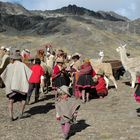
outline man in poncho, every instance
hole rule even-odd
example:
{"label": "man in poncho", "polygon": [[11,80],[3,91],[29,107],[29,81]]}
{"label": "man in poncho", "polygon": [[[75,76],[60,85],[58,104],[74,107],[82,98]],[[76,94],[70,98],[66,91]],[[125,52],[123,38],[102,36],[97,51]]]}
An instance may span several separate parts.
{"label": "man in poncho", "polygon": [[32,72],[31,71],[25,64],[21,62],[21,57],[19,53],[15,52],[14,52],[10,55],[11,61],[11,63],[9,64],[1,75],[1,77],[6,87],[6,94],[9,100],[9,106],[8,104],[9,110],[10,120],[12,121],[14,120],[13,115],[13,103],[18,102],[20,102],[20,117],[22,117],[24,111],[25,105],[25,103],[29,86],[29,85],[28,81],[30,77]]}

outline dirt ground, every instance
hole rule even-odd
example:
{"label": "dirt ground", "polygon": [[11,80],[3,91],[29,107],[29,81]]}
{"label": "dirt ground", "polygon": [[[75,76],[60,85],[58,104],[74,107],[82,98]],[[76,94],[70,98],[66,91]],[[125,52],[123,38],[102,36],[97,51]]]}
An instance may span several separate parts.
{"label": "dirt ground", "polygon": [[[134,89],[130,89],[130,86],[126,85],[123,81],[118,81],[118,88],[117,92],[113,87],[109,91],[109,95],[103,99],[93,99],[88,103],[82,104],[78,114],[77,123],[72,128],[70,140],[140,140],[140,118],[137,113],[136,109],[140,108],[140,104],[136,103],[133,96]],[[45,98],[42,94],[38,103],[26,106],[25,111],[31,114],[30,117],[14,121],[10,123],[7,109],[7,105],[8,101],[5,95],[3,90],[0,90],[0,140],[63,140],[61,131],[59,123],[56,121],[55,116],[54,98],[48,94]],[[15,109],[15,117],[18,116],[18,111],[19,110]],[[16,109],[18,104],[15,104]]]}

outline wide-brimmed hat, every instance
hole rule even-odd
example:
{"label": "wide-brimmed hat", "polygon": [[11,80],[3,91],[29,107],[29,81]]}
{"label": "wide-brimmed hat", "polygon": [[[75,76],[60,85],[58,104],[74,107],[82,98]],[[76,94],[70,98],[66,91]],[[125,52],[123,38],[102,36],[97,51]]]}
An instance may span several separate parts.
{"label": "wide-brimmed hat", "polygon": [[84,61],[85,63],[90,62],[90,59],[89,58],[85,58]]}
{"label": "wide-brimmed hat", "polygon": [[10,48],[6,48],[6,51],[10,52]]}
{"label": "wide-brimmed hat", "polygon": [[97,73],[97,75],[104,75],[104,71],[105,70],[99,69]]}
{"label": "wide-brimmed hat", "polygon": [[72,57],[77,56],[81,57],[81,54],[78,53],[74,53],[72,56]]}
{"label": "wide-brimmed hat", "polygon": [[69,92],[69,87],[65,85],[61,86],[60,89],[59,87],[57,91],[59,95],[60,94],[62,95],[66,94],[70,96],[71,96]]}
{"label": "wide-brimmed hat", "polygon": [[56,63],[64,63],[64,59],[62,57],[58,57],[56,60]]}
{"label": "wide-brimmed hat", "polygon": [[1,48],[0,49],[3,50],[5,49],[5,46],[1,46]]}
{"label": "wide-brimmed hat", "polygon": [[10,58],[16,60],[21,60],[21,56],[20,53],[16,52],[12,52],[10,55]]}

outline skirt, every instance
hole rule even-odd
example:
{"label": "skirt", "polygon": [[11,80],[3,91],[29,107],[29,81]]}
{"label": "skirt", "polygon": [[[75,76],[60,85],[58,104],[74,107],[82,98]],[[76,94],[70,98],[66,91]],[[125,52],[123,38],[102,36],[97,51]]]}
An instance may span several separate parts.
{"label": "skirt", "polygon": [[76,86],[83,89],[88,88],[95,88],[93,80],[91,75],[82,75],[78,78],[77,85]]}
{"label": "skirt", "polygon": [[59,87],[64,86],[62,85],[67,85],[66,78],[65,77],[60,75],[61,76],[59,76],[54,79],[52,85],[53,83],[53,89],[57,88],[56,89]]}
{"label": "skirt", "polygon": [[6,96],[10,99],[8,100],[13,100],[14,102],[15,104],[15,102],[26,101],[27,97],[27,94],[24,95],[18,92],[13,92],[9,94]]}

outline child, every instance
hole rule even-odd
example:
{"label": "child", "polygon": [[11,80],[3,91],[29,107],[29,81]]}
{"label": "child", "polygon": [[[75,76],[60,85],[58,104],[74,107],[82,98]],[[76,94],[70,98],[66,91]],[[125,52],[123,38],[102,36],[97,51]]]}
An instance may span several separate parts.
{"label": "child", "polygon": [[80,106],[78,102],[79,101],[74,98],[70,98],[69,88],[66,86],[64,85],[60,87],[57,91],[59,95],[58,96],[58,100],[56,102],[56,119],[60,121],[62,130],[64,137],[65,140],[68,139],[71,126],[71,124],[76,117],[77,115],[77,110],[78,110]]}
{"label": "child", "polygon": [[104,71],[101,69],[97,72],[96,77],[97,75],[97,80],[95,88],[96,88],[97,95],[101,98],[104,98],[102,97],[107,96],[108,92],[107,87],[106,89],[106,84],[104,78]]}

